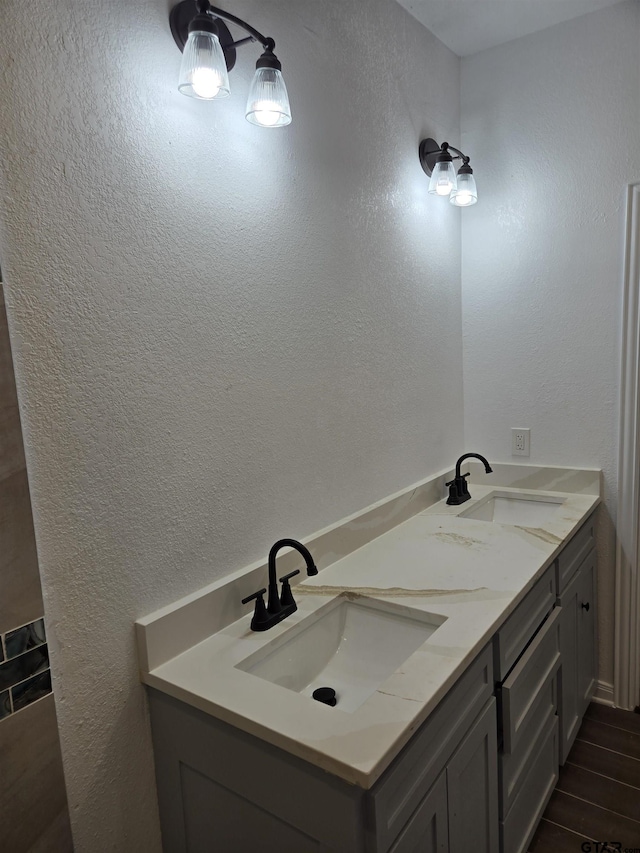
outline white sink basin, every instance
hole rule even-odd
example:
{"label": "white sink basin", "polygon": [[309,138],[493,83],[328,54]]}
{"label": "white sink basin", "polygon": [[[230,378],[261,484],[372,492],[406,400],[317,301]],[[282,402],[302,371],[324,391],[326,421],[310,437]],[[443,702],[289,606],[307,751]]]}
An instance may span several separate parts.
{"label": "white sink basin", "polygon": [[555,515],[560,505],[564,502],[564,498],[540,497],[530,495],[522,496],[510,493],[493,492],[470,508],[460,513],[460,517],[473,518],[479,520],[536,528],[542,526]]}
{"label": "white sink basin", "polygon": [[336,691],[337,708],[349,712],[354,711],[437,630],[447,617],[416,611],[371,599],[351,600],[341,597],[307,618],[276,641],[237,664],[237,668],[288,689],[309,696],[319,687],[331,687]]}

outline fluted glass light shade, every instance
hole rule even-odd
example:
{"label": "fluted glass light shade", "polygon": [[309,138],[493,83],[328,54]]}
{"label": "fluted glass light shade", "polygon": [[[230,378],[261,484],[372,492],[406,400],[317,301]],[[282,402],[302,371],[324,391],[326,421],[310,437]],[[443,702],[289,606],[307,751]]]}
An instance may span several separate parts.
{"label": "fluted glass light shade", "polygon": [[246,113],[247,120],[253,124],[263,127],[281,127],[291,124],[291,112],[287,90],[282,76],[280,63],[269,48],[256,63],[256,72],[250,88],[247,104]]}
{"label": "fluted glass light shade", "polygon": [[450,195],[450,202],[455,205],[462,207],[471,206],[477,202],[477,192],[476,183],[471,168],[462,166],[458,174],[457,181],[457,186]]}
{"label": "fluted glass light shade", "polygon": [[447,160],[441,160],[435,164],[431,175],[429,187],[429,193],[441,196],[448,196],[452,191],[456,189],[456,173],[450,158]]}
{"label": "fluted glass light shade", "polygon": [[218,36],[210,32],[197,30],[190,33],[183,52],[178,88],[181,93],[191,97],[209,100],[226,97],[230,94],[229,80],[225,58]]}

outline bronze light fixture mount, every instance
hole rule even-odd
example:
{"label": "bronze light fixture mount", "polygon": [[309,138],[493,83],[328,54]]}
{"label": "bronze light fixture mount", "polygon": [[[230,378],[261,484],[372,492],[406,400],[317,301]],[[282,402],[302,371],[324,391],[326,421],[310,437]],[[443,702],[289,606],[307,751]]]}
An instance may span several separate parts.
{"label": "bronze light fixture mount", "polygon": [[441,146],[433,138],[425,138],[420,142],[419,149],[419,157],[421,165],[425,173],[430,177],[436,164],[441,156],[445,158],[449,151],[453,151],[457,156],[453,157],[449,154],[448,159],[452,161],[458,159],[463,160],[463,167],[469,167],[469,162],[470,158],[465,155],[458,149],[444,141]]}
{"label": "bronze light fixture mount", "polygon": [[[256,41],[262,46],[263,51],[256,63],[256,71],[249,91],[245,116],[250,123],[263,127],[282,127],[291,123],[291,110],[287,91],[282,74],[282,65],[274,53],[275,41],[236,16],[210,4],[209,0],[182,0],[171,9],[169,17],[172,35],[183,56],[180,71],[178,89],[182,94],[203,100],[215,100],[229,96],[231,90],[228,74],[235,65],[237,47]],[[225,21],[247,32],[245,37],[235,40]]]}
{"label": "bronze light fixture mount", "polygon": [[[172,34],[177,45],[182,52],[188,39],[189,33],[189,27],[193,20],[197,8],[199,19],[214,26],[224,53],[228,71],[232,71],[236,61],[236,48],[244,44],[257,41],[266,49],[273,50],[275,43],[273,39],[265,36],[243,20],[219,8],[212,6],[207,1],[194,3],[194,0],[182,0],[171,9],[169,20]],[[229,29],[224,22],[225,20],[237,25],[246,31],[249,35],[239,40],[234,40]]]}
{"label": "bronze light fixture mount", "polygon": [[[419,158],[422,169],[431,179],[428,193],[449,197],[449,201],[456,206],[461,207],[471,206],[477,202],[477,190],[469,157],[446,141],[440,145],[432,138],[424,138],[419,145]],[[453,160],[460,160],[463,164],[458,168],[457,178],[453,165]]]}

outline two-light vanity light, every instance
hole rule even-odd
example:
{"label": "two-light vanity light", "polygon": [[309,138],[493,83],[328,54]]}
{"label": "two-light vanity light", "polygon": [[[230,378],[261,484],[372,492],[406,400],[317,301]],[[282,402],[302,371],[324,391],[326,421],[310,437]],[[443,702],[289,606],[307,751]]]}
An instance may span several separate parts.
{"label": "two-light vanity light", "polygon": [[[460,207],[467,207],[477,203],[477,190],[473,172],[469,164],[469,158],[456,148],[445,142],[440,146],[431,137],[421,141],[419,148],[419,156],[421,165],[426,174],[430,176],[429,193],[449,198],[451,203]],[[463,161],[456,175],[453,164],[454,159]],[[454,156],[449,152],[454,152]]]}
{"label": "two-light vanity light", "polygon": [[[184,0],[172,8],[170,15],[171,31],[178,46],[183,52],[178,88],[181,93],[198,99],[211,100],[227,97],[230,93],[228,73],[235,66],[236,48],[250,42],[259,42],[264,50],[256,64],[256,71],[249,93],[245,115],[249,122],[262,127],[281,127],[291,123],[291,113],[287,91],[281,72],[281,64],[273,52],[275,40],[266,37],[241,19],[213,6],[206,0]],[[237,25],[248,33],[247,37],[235,41],[222,19]]]}

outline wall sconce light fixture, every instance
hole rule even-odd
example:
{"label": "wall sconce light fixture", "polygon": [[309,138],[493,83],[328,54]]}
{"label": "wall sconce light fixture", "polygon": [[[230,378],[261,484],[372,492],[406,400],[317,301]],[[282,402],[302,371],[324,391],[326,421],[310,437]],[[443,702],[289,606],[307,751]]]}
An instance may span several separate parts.
{"label": "wall sconce light fixture", "polygon": [[[281,71],[281,64],[273,52],[276,41],[265,36],[239,18],[211,5],[207,0],[183,0],[170,11],[170,24],[173,37],[183,54],[178,85],[179,91],[187,96],[208,100],[223,98],[230,94],[228,73],[236,63],[236,48],[251,42],[259,42],[264,50],[256,64],[256,71],[249,93],[245,115],[249,122],[264,127],[281,127],[291,123],[291,113],[288,95]],[[241,27],[249,36],[235,41],[222,19]]]}
{"label": "wall sconce light fixture", "polygon": [[[456,148],[445,142],[440,146],[431,138],[426,138],[419,143],[419,156],[421,165],[426,174],[430,176],[429,193],[445,197],[448,196],[451,203],[457,206],[464,207],[471,206],[477,202],[477,190],[473,172],[469,164],[469,158]],[[462,165],[456,174],[453,164],[453,159],[462,161]],[[454,152],[454,156],[449,152]]]}

